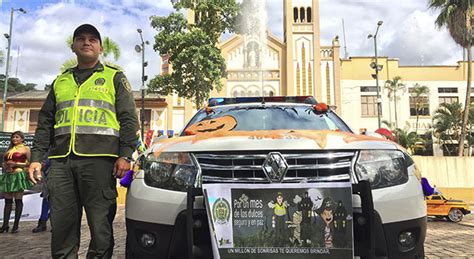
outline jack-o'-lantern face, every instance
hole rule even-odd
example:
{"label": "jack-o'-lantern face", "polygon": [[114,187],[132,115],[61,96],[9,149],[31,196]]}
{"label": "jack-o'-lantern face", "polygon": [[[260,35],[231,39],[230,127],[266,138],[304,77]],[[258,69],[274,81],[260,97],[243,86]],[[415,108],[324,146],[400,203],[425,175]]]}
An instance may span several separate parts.
{"label": "jack-o'-lantern face", "polygon": [[237,123],[234,117],[228,115],[220,117],[211,119],[204,120],[194,124],[187,128],[186,131],[194,134],[201,133],[220,132],[229,131],[235,128],[237,124]]}

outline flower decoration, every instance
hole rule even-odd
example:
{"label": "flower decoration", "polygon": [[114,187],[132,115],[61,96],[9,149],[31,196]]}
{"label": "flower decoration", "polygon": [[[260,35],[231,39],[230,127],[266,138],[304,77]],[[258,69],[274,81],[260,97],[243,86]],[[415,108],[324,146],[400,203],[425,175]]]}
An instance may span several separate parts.
{"label": "flower decoration", "polygon": [[323,103],[319,103],[315,105],[313,105],[313,111],[317,114],[323,114],[327,112],[328,111],[328,107],[327,104]]}

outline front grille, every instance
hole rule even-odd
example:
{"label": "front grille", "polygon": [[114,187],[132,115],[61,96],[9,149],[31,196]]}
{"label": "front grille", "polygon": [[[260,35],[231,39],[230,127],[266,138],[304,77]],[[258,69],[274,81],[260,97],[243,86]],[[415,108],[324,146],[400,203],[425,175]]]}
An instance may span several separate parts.
{"label": "front grille", "polygon": [[[224,152],[202,153],[193,153],[200,165],[202,180],[205,183],[220,182],[237,183],[267,183],[269,182],[262,168],[262,165],[270,152],[277,152],[275,151],[253,151],[249,152]],[[354,152],[328,151],[312,151],[308,152],[300,151],[280,151],[288,165],[288,170],[282,182],[323,181],[331,181],[346,180],[350,179],[350,173]]]}

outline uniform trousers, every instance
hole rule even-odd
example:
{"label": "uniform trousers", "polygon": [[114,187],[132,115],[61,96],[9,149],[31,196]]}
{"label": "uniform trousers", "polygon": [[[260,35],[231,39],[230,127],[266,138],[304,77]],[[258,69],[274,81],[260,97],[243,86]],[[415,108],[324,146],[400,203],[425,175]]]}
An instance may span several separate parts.
{"label": "uniform trousers", "polygon": [[77,258],[80,241],[81,219],[84,208],[90,230],[91,238],[86,258],[111,258],[113,252],[114,242],[112,225],[116,212],[116,199],[117,195],[115,179],[112,172],[116,158],[110,157],[87,157],[71,154],[67,157],[51,159],[51,170],[47,178],[48,197],[50,208],[52,232],[51,250],[53,258]]}

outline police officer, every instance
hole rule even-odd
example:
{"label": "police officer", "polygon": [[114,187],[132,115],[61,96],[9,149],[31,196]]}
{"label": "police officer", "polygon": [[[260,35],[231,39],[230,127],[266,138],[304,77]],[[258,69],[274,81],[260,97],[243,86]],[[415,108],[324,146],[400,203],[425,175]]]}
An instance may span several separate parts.
{"label": "police officer", "polygon": [[112,224],[116,211],[116,200],[117,194],[115,177],[122,177],[130,167],[129,160],[134,149],[138,124],[135,105],[130,85],[123,73],[117,69],[100,63],[99,56],[103,52],[100,32],[91,24],[83,24],[74,31],[73,38],[72,51],[76,54],[78,63],[77,67],[69,69],[57,77],[40,112],[32,150],[32,162],[29,168],[29,177],[35,183],[41,181],[41,161],[50,146],[49,156],[51,167],[47,182],[51,212],[52,236],[51,249],[53,258],[76,258],[80,242],[80,232],[82,213],[84,207],[91,233],[91,239],[86,258],[110,258],[113,252],[114,242]]}

